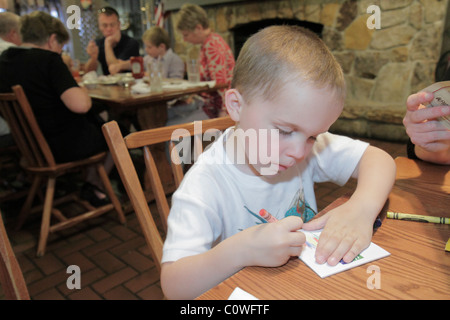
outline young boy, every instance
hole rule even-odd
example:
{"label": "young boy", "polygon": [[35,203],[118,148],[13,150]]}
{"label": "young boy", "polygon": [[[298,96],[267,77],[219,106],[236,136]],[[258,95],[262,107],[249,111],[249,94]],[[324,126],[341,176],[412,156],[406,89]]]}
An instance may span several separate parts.
{"label": "young boy", "polygon": [[[176,54],[173,51],[170,47],[170,39],[168,33],[162,28],[154,26],[144,32],[142,38],[145,48],[146,55],[144,57],[144,67],[147,71],[147,64],[158,57],[161,59],[163,66],[163,71],[162,78],[178,78],[182,79],[184,77],[185,67],[183,60]],[[115,74],[119,72],[131,69],[131,60],[129,59],[125,61],[120,60],[108,67],[111,74]]]}
{"label": "young boy", "polygon": [[[343,258],[347,263],[370,244],[374,222],[385,202],[395,180],[395,163],[388,154],[363,142],[328,133],[328,129],[337,119],[343,109],[345,94],[345,82],[340,66],[322,41],[314,34],[300,27],[286,26],[273,26],[262,30],[248,39],[238,58],[230,90],[226,92],[226,107],[231,118],[236,121],[236,127],[228,129],[198,160],[185,177],[180,187],[174,195],[168,222],[168,234],[164,245],[161,278],[162,289],[168,298],[185,299],[194,298],[246,266],[276,267],[286,263],[291,256],[299,256],[306,238],[299,229],[313,230],[323,228],[316,254],[317,262],[335,265]],[[343,186],[350,177],[358,179],[357,188],[348,202],[317,219],[310,220],[313,211],[317,211],[313,186],[315,182],[332,181]],[[276,158],[271,164],[278,168],[274,174],[261,174],[268,166],[259,154],[257,157],[244,147],[248,143],[240,132],[257,132],[260,137],[267,131],[279,133]],[[258,214],[263,208],[279,220],[274,223],[263,223]],[[245,153],[245,162],[233,161],[232,151]],[[231,141],[237,141],[233,149],[227,147]],[[264,147],[259,138],[257,145]]]}
{"label": "young boy", "polygon": [[173,51],[170,47],[170,39],[168,33],[162,28],[155,26],[145,31],[142,38],[145,48],[144,65],[147,70],[148,63],[159,57],[161,59],[163,66],[163,78],[177,78],[181,79],[184,77],[185,67],[183,60],[177,55]]}

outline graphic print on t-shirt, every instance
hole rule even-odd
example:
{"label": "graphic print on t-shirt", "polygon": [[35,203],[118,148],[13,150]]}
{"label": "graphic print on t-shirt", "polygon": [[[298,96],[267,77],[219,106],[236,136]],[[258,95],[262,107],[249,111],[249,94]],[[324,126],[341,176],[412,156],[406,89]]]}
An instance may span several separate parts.
{"label": "graphic print on t-shirt", "polygon": [[[307,222],[313,218],[316,214],[314,210],[312,209],[304,198],[303,188],[300,188],[295,194],[289,206],[287,211],[285,212],[284,217],[293,216],[297,216],[301,218],[303,222]],[[258,214],[251,210],[246,206],[244,206],[247,212],[259,220],[255,224],[267,223],[267,221]],[[260,213],[260,210],[266,208],[259,208],[255,211]]]}

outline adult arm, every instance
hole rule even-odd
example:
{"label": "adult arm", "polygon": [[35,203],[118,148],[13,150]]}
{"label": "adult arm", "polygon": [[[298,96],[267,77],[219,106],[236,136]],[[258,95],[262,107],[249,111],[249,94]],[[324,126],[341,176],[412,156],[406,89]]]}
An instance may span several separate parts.
{"label": "adult arm", "polygon": [[60,97],[61,99],[68,109],[75,113],[85,113],[89,111],[92,105],[91,97],[89,96],[86,88],[77,87],[73,87],[66,90],[62,93]]}
{"label": "adult arm", "polygon": [[85,62],[84,70],[86,73],[92,71],[96,71],[98,66],[98,59],[99,49],[95,42],[96,41],[91,40],[88,45],[86,49],[87,53],[90,57],[86,63]]}

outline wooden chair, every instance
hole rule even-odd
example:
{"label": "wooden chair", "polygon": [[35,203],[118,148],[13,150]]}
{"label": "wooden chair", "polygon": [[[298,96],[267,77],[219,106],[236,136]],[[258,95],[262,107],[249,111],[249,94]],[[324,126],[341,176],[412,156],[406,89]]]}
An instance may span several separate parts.
{"label": "wooden chair", "polygon": [[[13,93],[0,94],[0,107],[5,118],[9,125],[13,138],[21,153],[21,167],[33,178],[29,193],[19,215],[18,228],[20,228],[31,211],[32,204],[42,182],[46,182],[46,189],[43,207],[36,207],[35,210],[42,210],[42,218],[40,234],[37,251],[38,256],[44,255],[49,233],[58,231],[72,226],[88,219],[96,217],[113,209],[118,213],[120,222],[125,224],[125,218],[121,205],[114,192],[103,164],[108,152],[102,152],[82,160],[63,163],[56,163],[52,153],[40,129],[27,98],[21,86],[13,86]],[[86,201],[81,200],[76,192],[54,200],[55,184],[57,178],[69,172],[82,170],[88,166],[95,166],[105,188],[107,194],[112,203],[96,208],[91,205]],[[87,211],[74,217],[67,217],[55,206],[68,201],[74,201],[82,205]],[[52,214],[59,222],[51,224]]]}
{"label": "wooden chair", "polygon": [[3,221],[1,211],[0,213],[0,282],[6,298],[8,300],[28,300],[30,299],[27,287],[20,266],[17,261],[9,240]]}
{"label": "wooden chair", "polygon": [[[144,236],[149,247],[154,261],[158,268],[160,268],[162,253],[163,240],[148,206],[147,200],[132,159],[130,155],[129,150],[141,148],[143,152],[144,161],[146,169],[146,175],[149,180],[156,202],[158,210],[163,225],[164,233],[167,229],[167,220],[169,212],[169,206],[165,192],[150,147],[153,145],[164,142],[169,142],[169,147],[171,154],[175,144],[171,141],[173,132],[178,129],[183,130],[185,136],[194,137],[194,145],[198,149],[193,153],[198,154],[202,151],[202,134],[206,131],[216,129],[222,131],[227,128],[234,125],[234,121],[230,117],[225,117],[177,125],[140,131],[129,134],[124,138],[121,133],[118,125],[114,120],[103,125],[103,132],[113,157],[115,163],[133,208],[135,211],[142,229]],[[182,165],[171,162],[172,171],[176,186],[178,187],[184,175]],[[176,151],[173,155],[177,155]]]}

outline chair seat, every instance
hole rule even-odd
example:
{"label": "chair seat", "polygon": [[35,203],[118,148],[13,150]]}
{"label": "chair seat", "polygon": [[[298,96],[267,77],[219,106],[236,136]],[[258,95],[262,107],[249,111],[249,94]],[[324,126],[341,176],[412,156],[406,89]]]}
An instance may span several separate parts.
{"label": "chair seat", "polygon": [[21,164],[20,164],[23,169],[28,172],[35,174],[40,174],[45,175],[52,174],[56,174],[72,170],[77,168],[94,164],[102,161],[106,158],[107,154],[106,152],[102,152],[87,158],[75,161],[62,163],[58,163],[51,166],[47,166],[43,167],[39,166],[30,166],[26,163],[26,159],[22,158]]}

